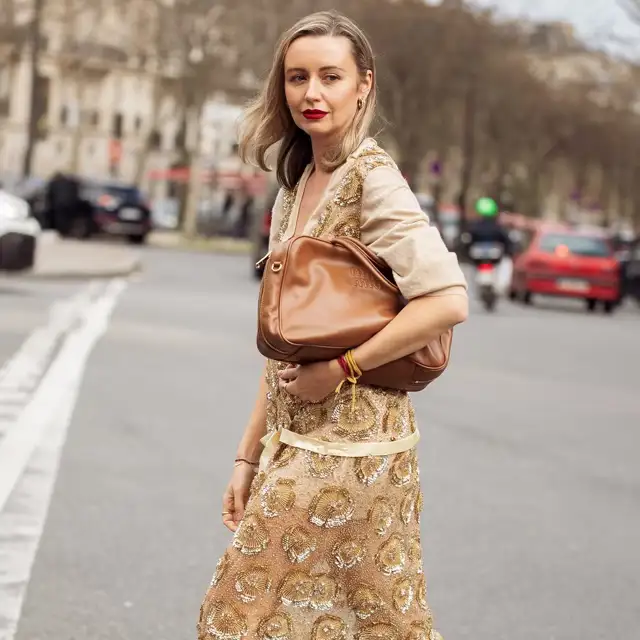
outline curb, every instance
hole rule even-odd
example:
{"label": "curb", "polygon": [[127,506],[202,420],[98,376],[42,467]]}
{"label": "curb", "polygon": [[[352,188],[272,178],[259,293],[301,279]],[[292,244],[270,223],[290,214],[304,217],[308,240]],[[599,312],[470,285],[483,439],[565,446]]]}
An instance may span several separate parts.
{"label": "curb", "polygon": [[125,267],[118,267],[107,269],[98,269],[93,271],[90,269],[75,269],[61,270],[57,271],[53,270],[41,272],[36,271],[14,272],[0,272],[0,280],[26,280],[30,281],[57,280],[80,280],[109,279],[121,277],[126,277],[142,271],[142,265],[140,260],[136,260],[135,263]]}
{"label": "curb", "polygon": [[156,248],[174,250],[191,251],[203,253],[212,253],[232,255],[247,255],[251,253],[253,244],[250,240],[244,240],[232,238],[217,237],[215,238],[200,238],[190,239],[183,236],[176,235],[172,235],[165,237],[159,236],[151,236],[148,240],[148,246]]}

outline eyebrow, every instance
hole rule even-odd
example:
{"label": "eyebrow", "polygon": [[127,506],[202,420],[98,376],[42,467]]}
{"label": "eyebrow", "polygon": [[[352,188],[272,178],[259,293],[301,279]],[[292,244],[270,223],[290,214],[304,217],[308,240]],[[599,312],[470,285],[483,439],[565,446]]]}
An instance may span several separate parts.
{"label": "eyebrow", "polygon": [[[320,68],[320,71],[338,70],[339,71],[345,72],[345,70],[335,65],[327,65],[329,66],[324,66]],[[306,72],[307,70],[308,69],[300,68],[289,68],[285,71],[288,73],[293,72]]]}

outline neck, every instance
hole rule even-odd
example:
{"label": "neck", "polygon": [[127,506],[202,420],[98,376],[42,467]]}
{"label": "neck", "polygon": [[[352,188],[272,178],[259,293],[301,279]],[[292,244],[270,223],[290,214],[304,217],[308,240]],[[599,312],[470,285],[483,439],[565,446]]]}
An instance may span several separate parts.
{"label": "neck", "polygon": [[322,138],[312,138],[311,141],[313,158],[315,170],[320,173],[327,173],[323,170],[321,159],[326,156],[332,145],[333,139],[328,137],[324,137]]}

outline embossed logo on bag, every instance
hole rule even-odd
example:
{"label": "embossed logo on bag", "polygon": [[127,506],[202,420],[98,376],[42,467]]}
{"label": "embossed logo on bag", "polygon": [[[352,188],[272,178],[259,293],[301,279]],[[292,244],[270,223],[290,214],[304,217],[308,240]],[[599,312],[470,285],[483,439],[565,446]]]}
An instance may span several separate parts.
{"label": "embossed logo on bag", "polygon": [[349,272],[352,286],[356,288],[365,289],[372,289],[381,290],[381,283],[375,279],[371,274],[371,273],[363,269],[356,267],[350,267]]}

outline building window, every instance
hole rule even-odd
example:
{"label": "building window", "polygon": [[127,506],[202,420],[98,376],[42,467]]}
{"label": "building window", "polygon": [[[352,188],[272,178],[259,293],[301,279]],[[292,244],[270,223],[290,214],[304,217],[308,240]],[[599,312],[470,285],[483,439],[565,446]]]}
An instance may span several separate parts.
{"label": "building window", "polygon": [[157,150],[161,148],[162,144],[162,138],[160,133],[156,128],[150,133],[149,142],[149,147],[153,150]]}
{"label": "building window", "polygon": [[123,135],[123,129],[124,119],[122,113],[115,113],[113,120],[113,127],[112,134],[115,139],[122,139]]}
{"label": "building window", "polygon": [[0,67],[0,116],[8,116],[10,107],[11,85],[11,71],[9,67]]}
{"label": "building window", "polygon": [[176,133],[174,140],[174,149],[182,150],[186,148],[186,140],[187,134],[186,127],[186,123],[183,119],[180,129]]}
{"label": "building window", "polygon": [[141,130],[142,126],[142,119],[140,116],[136,116],[135,121],[135,131],[138,132]]}
{"label": "building window", "polygon": [[63,127],[68,125],[69,123],[69,108],[65,105],[64,104],[61,108],[60,113],[60,123]]}

